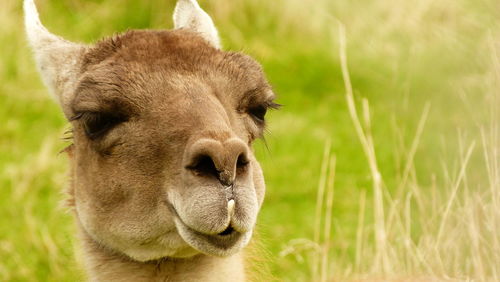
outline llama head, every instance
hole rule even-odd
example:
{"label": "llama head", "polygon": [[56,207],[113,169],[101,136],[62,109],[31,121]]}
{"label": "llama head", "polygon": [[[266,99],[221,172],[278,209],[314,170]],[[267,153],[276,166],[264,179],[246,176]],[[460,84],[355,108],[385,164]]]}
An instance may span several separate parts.
{"label": "llama head", "polygon": [[211,19],[199,6],[195,0],[178,0],[174,15],[175,29],[167,31],[139,30],[104,39],[94,45],[86,45],[69,42],[50,33],[41,25],[33,0],[24,0],[27,34],[43,79],[61,106],[63,113],[73,126],[74,143],[69,150],[72,167],[71,193],[74,199],[76,217],[84,233],[104,247],[139,261],[145,261],[168,257],[186,257],[201,253],[220,256],[230,255],[238,251],[249,242],[264,195],[265,187],[262,171],[251,148],[252,142],[263,134],[266,109],[274,106],[274,95],[262,72],[260,65],[244,54],[221,51],[216,28]]}

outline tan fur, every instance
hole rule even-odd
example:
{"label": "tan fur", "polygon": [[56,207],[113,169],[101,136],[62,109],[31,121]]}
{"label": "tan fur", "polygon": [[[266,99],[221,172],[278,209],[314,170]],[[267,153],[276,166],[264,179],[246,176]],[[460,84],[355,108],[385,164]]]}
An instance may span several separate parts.
{"label": "tan fur", "polygon": [[138,262],[120,254],[111,251],[102,246],[98,245],[86,235],[82,235],[82,240],[84,244],[84,250],[87,257],[86,266],[89,271],[89,281],[135,281],[139,282],[158,281],[211,281],[215,282],[222,281],[247,281],[243,267],[243,259],[241,253],[228,257],[215,257],[199,254],[187,259],[177,258],[166,258],[145,262]]}
{"label": "tan fur", "polygon": [[[38,59],[51,66],[48,76],[41,67],[42,76],[48,77],[65,114],[73,126],[74,144],[67,150],[72,166],[72,179],[69,191],[80,231],[90,281],[243,281],[245,276],[241,250],[249,243],[264,196],[265,186],[262,171],[251,149],[252,142],[263,134],[265,109],[273,106],[274,96],[258,63],[246,55],[222,51],[197,28],[181,28],[170,31],[131,31],[79,49],[70,60],[50,60],[58,54],[48,52],[54,46],[61,46],[56,38],[49,46],[33,44]],[[200,16],[189,8],[201,9],[194,0],[189,0],[193,4],[177,10],[176,18]],[[35,9],[31,0],[25,0],[25,10]],[[206,20],[196,20],[198,26],[214,24]],[[32,36],[29,23],[37,20],[27,20],[28,36]],[[64,87],[59,87],[58,77],[64,77]],[[216,30],[212,25],[200,30]],[[57,73],[58,68],[67,74]]]}

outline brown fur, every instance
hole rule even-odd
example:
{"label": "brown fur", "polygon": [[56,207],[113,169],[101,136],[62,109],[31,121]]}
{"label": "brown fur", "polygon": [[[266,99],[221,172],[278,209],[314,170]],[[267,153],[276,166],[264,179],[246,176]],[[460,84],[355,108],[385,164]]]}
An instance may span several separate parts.
{"label": "brown fur", "polygon": [[[81,223],[85,249],[89,259],[88,265],[93,276],[100,280],[109,280],[132,272],[148,281],[155,280],[185,278],[215,270],[219,274],[231,272],[234,279],[241,265],[225,258],[217,258],[200,253],[178,237],[172,217],[167,190],[180,188],[178,194],[190,194],[194,206],[184,212],[194,213],[195,223],[224,213],[224,200],[198,204],[223,189],[215,178],[186,176],[185,153],[193,143],[206,139],[224,142],[232,138],[241,143],[243,147],[249,146],[254,139],[262,135],[263,126],[249,116],[248,109],[261,103],[268,105],[273,96],[259,65],[247,56],[237,53],[223,52],[212,47],[194,33],[186,30],[170,31],[132,31],[100,42],[86,54],[70,111],[73,115],[74,147],[71,151],[74,181],[70,193],[75,197],[77,216]],[[236,219],[240,211],[243,222],[254,207],[247,207],[246,198],[251,197],[247,192],[256,189],[259,207],[263,197],[262,174],[250,150],[245,153],[253,165],[247,170],[253,170],[253,176],[240,172],[243,177],[239,189],[237,175],[232,175],[242,199],[237,200]],[[148,256],[136,255],[135,261],[119,254],[127,244],[145,245],[149,248],[157,248],[157,241],[150,245],[162,232],[172,232],[175,249],[169,255],[174,258],[149,261]],[[126,116],[127,122],[119,124],[103,137],[92,140],[83,132],[85,120],[77,114],[85,112],[103,112]],[[210,213],[195,214],[206,205],[213,206]],[[173,269],[200,267],[200,271],[167,271]],[[209,184],[212,188],[202,187],[196,191],[184,191]],[[217,147],[212,154],[227,154],[221,150]],[[236,261],[242,261],[238,254],[232,258]],[[220,226],[216,217],[215,227]],[[222,281],[214,275],[214,281]],[[135,250],[127,254],[134,256]],[[136,233],[127,230],[138,229]],[[78,202],[84,207],[79,209]]]}
{"label": "brown fur", "polygon": [[58,99],[64,113],[73,126],[73,145],[66,150],[70,158],[72,178],[69,193],[80,231],[89,279],[95,281],[240,281],[245,279],[242,250],[249,243],[264,196],[265,186],[262,171],[251,149],[253,141],[263,135],[265,110],[273,106],[274,95],[263,74],[260,65],[244,54],[220,51],[216,30],[211,20],[193,0],[179,0],[174,20],[179,28],[171,31],[131,31],[103,40],[92,46],[73,44],[48,33],[38,20],[35,6],[31,0],[25,0],[26,26],[43,78]]}

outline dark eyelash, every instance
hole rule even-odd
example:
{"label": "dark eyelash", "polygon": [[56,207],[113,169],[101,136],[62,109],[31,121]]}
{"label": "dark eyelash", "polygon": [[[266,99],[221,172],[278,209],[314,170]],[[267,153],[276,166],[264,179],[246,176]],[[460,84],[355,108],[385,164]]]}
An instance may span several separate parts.
{"label": "dark eyelash", "polygon": [[266,102],[262,104],[252,107],[248,108],[248,113],[254,120],[256,122],[259,124],[264,124],[265,122],[265,116],[267,112],[268,109],[278,109],[282,106],[281,105],[270,101],[271,102]]}
{"label": "dark eyelash", "polygon": [[102,136],[114,127],[122,122],[126,121],[126,118],[122,116],[114,114],[95,112],[81,112],[83,113],[78,113],[69,120],[72,121],[80,120],[83,128],[87,136],[92,140]]}
{"label": "dark eyelash", "polygon": [[271,109],[275,109],[277,110],[281,108],[284,105],[273,102],[268,102],[267,101],[266,106]]}
{"label": "dark eyelash", "polygon": [[69,119],[70,122],[73,121],[79,120],[83,115],[85,113],[81,112],[79,113],[77,113]]}

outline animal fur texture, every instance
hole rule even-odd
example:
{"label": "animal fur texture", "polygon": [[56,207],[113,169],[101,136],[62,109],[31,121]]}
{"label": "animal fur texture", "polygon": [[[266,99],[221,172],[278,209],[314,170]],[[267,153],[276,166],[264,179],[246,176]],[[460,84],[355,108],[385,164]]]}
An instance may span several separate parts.
{"label": "animal fur texture", "polygon": [[52,34],[41,24],[33,0],[24,0],[26,30],[42,78],[60,105],[63,113],[73,127],[73,145],[67,150],[72,168],[70,191],[83,246],[85,263],[91,281],[245,281],[241,252],[250,240],[264,196],[265,186],[263,174],[251,148],[252,142],[262,136],[265,125],[264,116],[268,108],[277,106],[272,102],[275,97],[258,63],[247,55],[221,50],[217,31],[211,19],[194,0],[179,0],[174,14],[175,30],[135,30],[102,40],[92,45],[72,43]]}

